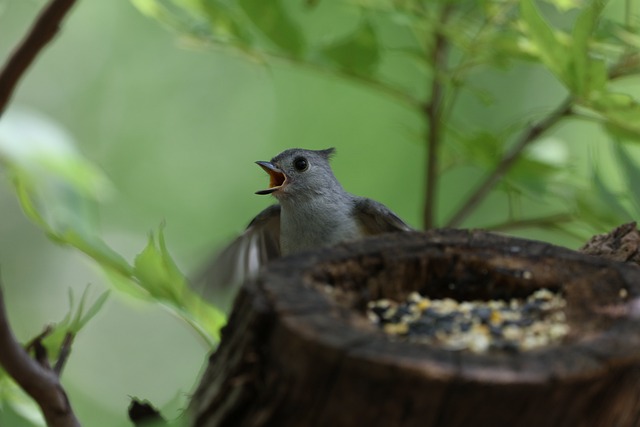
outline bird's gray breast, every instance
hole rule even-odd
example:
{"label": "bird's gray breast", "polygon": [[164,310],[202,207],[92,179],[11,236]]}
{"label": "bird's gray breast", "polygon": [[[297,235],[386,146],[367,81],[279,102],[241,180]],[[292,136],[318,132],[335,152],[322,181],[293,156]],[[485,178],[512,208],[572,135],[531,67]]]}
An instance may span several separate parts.
{"label": "bird's gray breast", "polygon": [[335,244],[360,237],[362,233],[358,224],[352,213],[354,208],[350,200],[335,202],[330,202],[320,199],[298,204],[282,204],[281,217],[280,243],[283,256],[289,254]]}

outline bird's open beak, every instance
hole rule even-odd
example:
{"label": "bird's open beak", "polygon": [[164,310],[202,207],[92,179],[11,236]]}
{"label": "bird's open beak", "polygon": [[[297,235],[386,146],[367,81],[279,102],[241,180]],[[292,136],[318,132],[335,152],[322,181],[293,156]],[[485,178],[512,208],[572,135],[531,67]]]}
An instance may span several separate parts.
{"label": "bird's open beak", "polygon": [[269,188],[264,190],[257,191],[255,194],[263,195],[270,194],[280,189],[286,184],[287,180],[286,175],[278,168],[270,162],[262,161],[255,161],[259,166],[269,174],[270,178]]}

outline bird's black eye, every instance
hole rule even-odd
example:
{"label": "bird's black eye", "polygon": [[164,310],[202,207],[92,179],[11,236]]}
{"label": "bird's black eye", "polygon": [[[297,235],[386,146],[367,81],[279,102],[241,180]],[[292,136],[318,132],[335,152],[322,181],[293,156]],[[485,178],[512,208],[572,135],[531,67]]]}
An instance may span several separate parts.
{"label": "bird's black eye", "polygon": [[294,160],[293,165],[297,171],[305,171],[308,167],[308,161],[303,157],[298,157]]}

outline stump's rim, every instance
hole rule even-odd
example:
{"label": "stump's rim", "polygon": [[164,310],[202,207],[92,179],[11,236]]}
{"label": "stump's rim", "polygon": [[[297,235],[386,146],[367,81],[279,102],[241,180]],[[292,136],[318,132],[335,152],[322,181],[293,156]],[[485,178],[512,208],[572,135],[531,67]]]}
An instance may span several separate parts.
{"label": "stump's rim", "polygon": [[[388,248],[389,235],[380,235],[322,250],[295,255],[274,261],[252,285],[264,290],[269,303],[281,314],[278,327],[290,334],[297,335],[318,352],[344,353],[341,357],[359,361],[365,366],[370,363],[386,365],[390,369],[410,370],[433,381],[476,382],[503,384],[540,384],[555,380],[567,382],[579,382],[590,378],[609,368],[611,364],[624,365],[640,362],[640,339],[631,336],[627,341],[607,330],[576,342],[516,353],[494,352],[479,354],[463,351],[459,352],[405,341],[394,341],[381,331],[366,325],[366,318],[353,310],[338,305],[312,285],[313,276],[322,265],[339,262],[356,257],[378,256],[382,248]],[[458,230],[446,229],[421,232],[393,234],[396,243],[409,251],[431,246],[442,249],[467,245],[478,250],[491,247],[506,256],[518,257],[524,250],[536,257],[552,257],[568,263],[581,263],[587,268],[610,269],[618,273],[627,286],[628,298],[622,309],[627,310],[623,316],[611,320],[618,330],[640,331],[640,314],[636,315],[629,307],[640,297],[640,267],[609,261],[546,243],[476,230]],[[296,286],[293,277],[301,277],[304,286]]]}

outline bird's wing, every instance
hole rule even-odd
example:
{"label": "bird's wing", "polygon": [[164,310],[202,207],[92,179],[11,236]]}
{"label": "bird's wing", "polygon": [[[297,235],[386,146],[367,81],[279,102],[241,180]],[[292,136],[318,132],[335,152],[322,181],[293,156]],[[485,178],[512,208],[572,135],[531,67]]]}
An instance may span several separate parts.
{"label": "bird's wing", "polygon": [[365,234],[371,235],[389,232],[406,231],[410,231],[413,229],[403,221],[383,204],[367,198],[357,198],[354,207],[354,213],[360,224]]}
{"label": "bird's wing", "polygon": [[271,260],[280,256],[280,245],[279,241],[280,229],[280,205],[272,205],[260,212],[251,222],[245,231],[231,243],[219,252],[212,262],[198,275],[194,281],[196,288],[201,290],[203,295],[208,299],[211,295],[215,295],[219,292],[238,288],[247,278],[255,277],[262,266]]}

